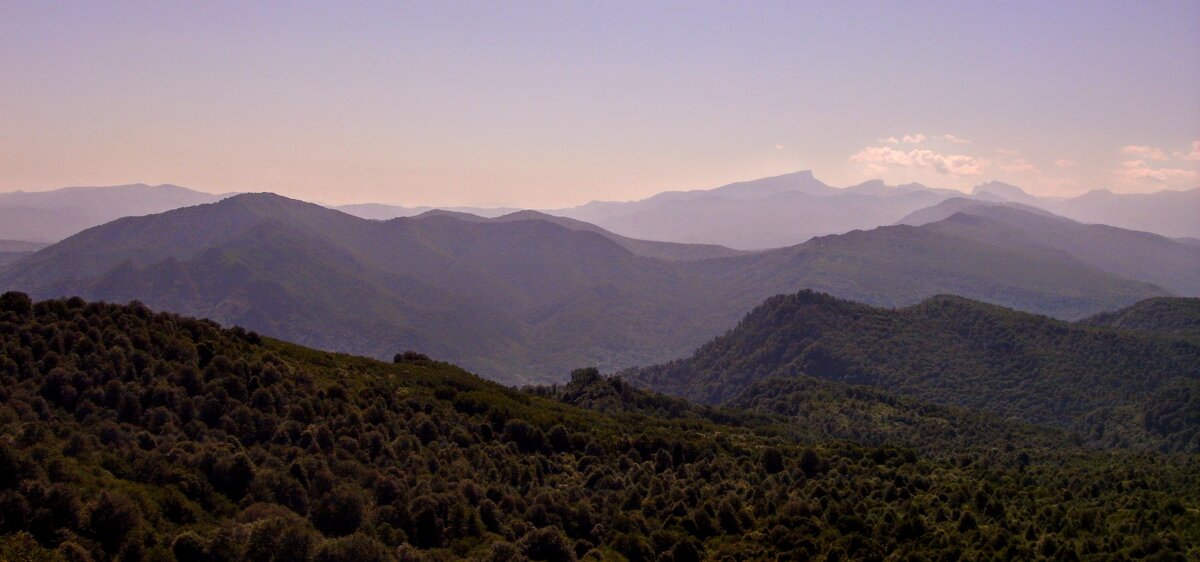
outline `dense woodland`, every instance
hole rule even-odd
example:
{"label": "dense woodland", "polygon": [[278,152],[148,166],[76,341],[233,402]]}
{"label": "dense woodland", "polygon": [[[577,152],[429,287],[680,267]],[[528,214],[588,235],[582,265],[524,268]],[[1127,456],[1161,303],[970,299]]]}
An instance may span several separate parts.
{"label": "dense woodland", "polygon": [[[934,297],[912,307],[893,309],[873,307],[803,290],[798,294],[775,296],[750,313],[735,329],[705,345],[689,358],[624,373],[630,380],[661,391],[710,404],[732,401],[757,381],[806,375],[837,382],[880,387],[931,403],[976,409],[1020,421],[1058,428],[1072,433],[1077,441],[1093,446],[1147,448],[1200,452],[1200,342],[1194,338],[1062,321],[950,296]],[[1166,307],[1193,308],[1194,299],[1165,299]]]}
{"label": "dense woodland", "polygon": [[973,448],[1010,447],[1066,448],[1078,445],[1078,438],[1065,432],[1013,421],[976,410],[926,403],[868,386],[854,386],[801,375],[796,377],[767,379],[751,385],[725,404],[725,411],[780,415],[784,417],[786,426],[797,437],[811,440],[840,439],[876,446],[884,445],[910,447],[922,452],[941,454]]}
{"label": "dense woodland", "polygon": [[1200,298],[1153,298],[1144,300],[1116,311],[1101,313],[1085,319],[1083,323],[1098,326],[1105,326],[1137,331],[1195,338],[1200,339]]}
{"label": "dense woodland", "polygon": [[699,404],[644,389],[617,377],[605,377],[593,368],[573,371],[570,382],[560,385],[526,388],[526,392],[618,417],[653,417],[672,420],[704,420],[727,426],[743,427],[780,434],[800,442],[848,441],[868,445],[912,448],[923,453],[946,454],[971,448],[1020,447],[1067,448],[1079,445],[1077,438],[1061,431],[1015,422],[978,411],[926,403],[871,387],[847,385],[804,376],[769,379],[753,384],[733,399],[718,407]]}
{"label": "dense woodland", "polygon": [[72,299],[33,303],[24,295],[8,292],[0,303],[0,558],[22,560],[355,560],[746,560],[801,559],[922,560],[1185,560],[1200,557],[1200,466],[1194,455],[1112,451],[1002,442],[926,451],[795,435],[780,413],[733,412],[691,405],[580,370],[568,386],[517,392],[416,354],[398,354],[395,364],[310,350],[208,322],[151,311],[139,304],[117,306]]}

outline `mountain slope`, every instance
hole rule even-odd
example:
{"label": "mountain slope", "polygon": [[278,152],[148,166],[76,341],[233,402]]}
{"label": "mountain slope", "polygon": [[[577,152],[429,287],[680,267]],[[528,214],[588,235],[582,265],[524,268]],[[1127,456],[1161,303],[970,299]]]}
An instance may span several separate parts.
{"label": "mountain slope", "polygon": [[[934,229],[899,225],[818,238],[801,245],[760,254],[754,262],[734,272],[737,282],[755,286],[766,283],[779,289],[776,293],[790,292],[789,287],[803,287],[870,304],[885,306],[907,306],[937,294],[954,294],[1015,308],[1070,319],[1082,318],[1095,306],[1110,310],[1128,304],[1128,295],[1162,296],[1169,293],[1156,286],[1100,271],[1063,253],[974,240]],[[760,302],[744,302],[746,311]]]}
{"label": "mountain slope", "polygon": [[1059,252],[1094,268],[1127,278],[1155,284],[1183,296],[1200,296],[1200,248],[1155,234],[1134,231],[1103,225],[1087,225],[1038,211],[1004,205],[968,205],[946,219],[927,224],[924,228],[1010,249],[1022,248],[1030,254]]}
{"label": "mountain slope", "polygon": [[173,185],[156,185],[135,184],[120,186],[94,187],[75,187],[39,192],[18,192],[0,193],[0,238],[54,242],[84,230],[126,216],[138,216],[216,201],[227,196],[204,193]]}
{"label": "mountain slope", "polygon": [[49,244],[19,240],[0,240],[0,268],[33,254],[34,252],[47,246]]}
{"label": "mountain slope", "polygon": [[717,244],[739,249],[760,249],[795,245],[816,236],[841,233],[893,223],[912,211],[939,202],[957,192],[914,186],[888,187],[877,181],[842,189],[825,185],[806,171],[732,184],[714,189],[663,193],[647,199],[627,203],[595,202],[577,208],[549,211],[553,214],[584,220],[621,235],[642,239],[692,243]]}
{"label": "mountain slope", "polygon": [[676,202],[607,219],[599,224],[615,232],[634,237],[678,242],[720,244],[739,249],[776,248],[800,243],[817,236],[842,233],[891,223],[913,210],[927,206],[940,200],[941,195],[922,192],[885,197],[849,193],[820,196],[799,192],[786,192],[751,200],[726,200],[710,198]]}
{"label": "mountain slope", "polygon": [[1056,216],[1035,206],[1005,201],[992,201],[984,199],[960,197],[952,197],[932,206],[917,210],[899,220],[894,224],[901,225],[920,226],[944,220],[959,212],[971,211],[987,207],[999,206],[1018,209],[1051,217]]}
{"label": "mountain slope", "polygon": [[0,240],[0,252],[34,252],[50,245],[46,243],[18,240]]}
{"label": "mountain slope", "polygon": [[2,269],[9,264],[14,263],[28,257],[33,254],[33,252],[23,251],[18,251],[10,252],[0,251],[0,269]]}
{"label": "mountain slope", "polygon": [[926,403],[872,387],[851,385],[805,376],[766,379],[753,384],[719,407],[697,404],[684,399],[651,391],[616,377],[605,377],[593,368],[573,371],[570,381],[563,385],[526,388],[527,392],[616,417],[634,419],[645,416],[684,421],[705,421],[741,427],[768,427],[805,442],[848,441],[874,446],[914,448],[931,455],[947,455],[999,446],[1069,448],[1075,446],[1064,433],[1040,427],[1017,423],[981,412]]}
{"label": "mountain slope", "polygon": [[628,378],[656,390],[713,404],[730,400],[755,383],[768,378],[807,375],[845,383],[871,385],[931,402],[982,410],[1028,422],[1078,431],[1086,441],[1104,444],[1149,444],[1200,451],[1200,420],[1181,425],[1154,423],[1158,418],[1175,420],[1181,414],[1146,416],[1159,408],[1186,407],[1187,402],[1174,403],[1173,393],[1200,385],[1200,343],[1068,323],[954,297],[940,297],[900,310],[880,309],[807,291],[772,298],[749,314],[734,330],[700,348],[693,357],[625,373]]}
{"label": "mountain slope", "polygon": [[1168,298],[1164,297],[1144,300],[1119,310],[1103,313],[1084,319],[1082,323],[1098,326],[1104,326],[1167,335],[1200,338],[1200,298]]}
{"label": "mountain slope", "polygon": [[727,409],[785,416],[789,428],[812,439],[840,439],[876,446],[910,447],[933,454],[947,454],[979,447],[1024,446],[1034,443],[1047,447],[1067,447],[1071,441],[1063,433],[1027,424],[1018,423],[978,411],[923,402],[873,387],[850,385],[803,375],[784,378],[771,378],[753,383],[722,405]]}
{"label": "mountain slope", "polygon": [[475,215],[487,218],[493,218],[521,211],[520,209],[500,207],[494,208],[472,207],[430,207],[426,206],[410,207],[373,203],[335,205],[332,208],[357,217],[374,220],[390,220],[396,218],[411,217],[416,216],[432,211],[444,210],[448,211]]}
{"label": "mountain slope", "polygon": [[[264,195],[235,197],[221,203],[138,219],[117,221],[68,240],[28,259],[10,278],[13,285],[35,285],[34,278],[54,280],[40,286],[45,294],[75,294],[121,301],[137,298],[155,306],[244,325],[313,345],[384,356],[409,347],[467,363],[486,372],[507,374],[513,382],[529,380],[521,368],[544,376],[553,370],[544,363],[571,345],[555,343],[558,308],[564,302],[595,300],[611,307],[611,317],[636,316],[614,297],[591,294],[617,276],[633,288],[646,279],[635,267],[638,258],[596,234],[571,231],[541,220],[481,225],[443,217],[375,223],[305,203]],[[549,332],[539,338],[538,356],[528,357],[534,330]],[[622,348],[637,352],[637,343],[618,336]],[[569,344],[594,349],[583,337],[574,338]],[[613,337],[620,329],[601,329],[597,337]],[[628,292],[653,297],[653,287]],[[564,368],[560,359],[552,368]],[[582,357],[572,354],[570,364]]]}
{"label": "mountain slope", "polygon": [[[621,365],[692,346],[696,331],[706,331],[689,300],[673,295],[673,288],[686,282],[685,271],[658,260],[647,262],[596,233],[568,229],[544,220],[464,221],[446,215],[382,222],[366,221],[318,206],[269,195],[243,195],[217,203],[144,218],[117,221],[76,236],[26,260],[4,280],[7,286],[24,286],[46,295],[74,294],[120,301],[139,299],[154,306],[248,326],[311,345],[384,357],[408,348],[455,360],[513,383],[561,376],[577,364]],[[664,323],[674,329],[649,340],[642,336],[662,331]],[[715,301],[699,313],[712,314]]]}
{"label": "mountain slope", "polygon": [[714,189],[665,192],[642,200],[626,202],[592,202],[578,207],[546,211],[552,214],[582,220],[632,238],[678,242],[717,244],[739,249],[757,249],[788,246],[818,236],[843,233],[856,229],[868,229],[887,224],[922,224],[941,219],[907,215],[948,200],[956,200],[950,207],[970,201],[1038,209],[1087,224],[1105,224],[1119,228],[1154,233],[1173,238],[1200,237],[1200,188],[1184,191],[1163,191],[1146,194],[1117,194],[1100,189],[1075,197],[1038,196],[1026,192],[1019,187],[994,181],[976,186],[969,196],[954,190],[931,188],[917,184],[889,186],[878,180],[843,188],[832,187],[815,178],[811,172],[805,171],[731,184]]}
{"label": "mountain slope", "polygon": [[[460,364],[509,384],[561,380],[571,369],[588,364],[608,370],[678,358],[718,334],[768,296],[809,287],[883,306],[909,305],[938,293],[952,293],[1070,318],[1081,317],[1167,292],[1093,269],[1067,258],[1010,250],[920,228],[897,226],[818,239],[792,248],[713,259],[673,261],[638,256],[610,236],[572,224],[573,229],[533,214],[497,220],[443,213],[383,221],[365,220],[319,206],[268,194],[244,194],[215,203],[143,217],[126,218],[85,231],[9,266],[0,276],[0,287],[24,290],[39,297],[78,296],[122,302],[137,299],[155,307],[233,323],[312,346],[385,358],[409,348]],[[677,246],[648,244],[652,248],[675,252]]]}
{"label": "mountain slope", "polygon": [[594,201],[578,207],[548,211],[552,214],[574,218],[595,224],[600,224],[613,217],[648,209],[671,202],[711,198],[715,197],[727,200],[755,199],[780,193],[795,192],[817,195],[827,195],[835,193],[833,188],[816,179],[809,170],[794,173],[734,183],[711,189],[699,189],[687,191],[673,191],[663,192],[642,200],[626,202],[608,201]]}
{"label": "mountain slope", "polygon": [[1103,224],[1137,231],[1150,232],[1173,238],[1200,237],[1200,221],[1195,217],[1200,216],[1200,188],[1181,191],[1164,190],[1152,193],[1119,194],[1106,190],[1094,190],[1076,197],[1040,197],[1029,194],[1014,186],[994,182],[976,187],[973,193],[974,198],[996,201],[1009,201],[1038,207],[1064,217],[1087,224]]}
{"label": "mountain slope", "polygon": [[507,222],[521,220],[542,220],[563,226],[571,230],[595,232],[616,243],[636,255],[672,261],[691,261],[705,259],[729,257],[745,254],[747,252],[712,244],[690,244],[644,240],[618,235],[590,223],[566,217],[562,217],[534,211],[527,210],[510,213],[490,220],[498,222]]}
{"label": "mountain slope", "polygon": [[1027,193],[1018,186],[996,181],[992,181],[973,187],[971,194],[975,199],[997,203],[1009,203],[1033,206],[1055,201],[1062,201],[1062,198],[1052,197],[1040,197]]}
{"label": "mountain slope", "polygon": [[1200,188],[1183,191],[1163,191],[1147,194],[1116,194],[1106,190],[1098,190],[1060,202],[1051,202],[1043,207],[1065,217],[1085,223],[1102,224],[1135,230],[1151,232],[1170,237],[1200,237]]}

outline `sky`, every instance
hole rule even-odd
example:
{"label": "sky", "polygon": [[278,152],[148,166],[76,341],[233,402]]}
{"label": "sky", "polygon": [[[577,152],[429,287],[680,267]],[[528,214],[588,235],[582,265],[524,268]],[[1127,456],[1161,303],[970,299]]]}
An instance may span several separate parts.
{"label": "sky", "polygon": [[870,179],[962,189],[991,180],[1005,181],[1042,195],[1074,195],[1094,189],[1139,192],[1200,187],[1200,2],[615,2],[73,2],[0,0],[0,191],[53,189],[65,186],[172,183],[210,192],[271,191],[312,201],[554,208],[598,200],[631,200],[667,190],[701,188],[806,169],[831,185],[851,185]]}

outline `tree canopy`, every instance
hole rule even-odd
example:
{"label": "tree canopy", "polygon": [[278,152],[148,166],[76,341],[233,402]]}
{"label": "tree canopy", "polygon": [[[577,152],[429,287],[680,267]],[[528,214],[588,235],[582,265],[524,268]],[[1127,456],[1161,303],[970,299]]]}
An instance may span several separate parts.
{"label": "tree canopy", "polygon": [[[572,405],[552,389],[522,392],[490,383],[448,364],[426,359],[393,363],[316,351],[203,321],[152,311],[137,303],[121,306],[72,299],[37,302],[13,293],[0,296],[0,558],[64,560],[305,560],[312,561],[435,560],[778,560],[782,559],[1179,560],[1200,557],[1200,463],[1191,455],[1002,443],[940,453],[789,434],[777,414],[724,414],[644,392],[615,392],[607,409]],[[613,385],[595,373],[581,372],[577,385]]]}

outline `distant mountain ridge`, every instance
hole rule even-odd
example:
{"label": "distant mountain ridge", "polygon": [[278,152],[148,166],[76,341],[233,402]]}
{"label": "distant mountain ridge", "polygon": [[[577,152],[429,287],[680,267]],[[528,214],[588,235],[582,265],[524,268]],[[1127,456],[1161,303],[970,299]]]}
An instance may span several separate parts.
{"label": "distant mountain ridge", "polygon": [[[485,375],[511,383],[559,380],[575,367],[588,364],[613,369],[679,357],[724,330],[766,297],[807,287],[888,307],[912,304],[937,293],[952,293],[1073,319],[1169,293],[1160,287],[1104,272],[1066,256],[998,246],[926,227],[896,226],[825,237],[792,248],[706,259],[667,260],[637,254],[637,243],[573,223],[531,214],[492,220],[443,212],[386,221],[365,220],[331,209],[270,194],[244,194],[213,203],[142,217],[124,218],[80,233],[9,266],[0,276],[0,287],[45,296],[74,295],[119,302],[137,299],[155,307],[236,324],[317,347],[383,357],[410,348],[460,363]],[[682,251],[679,246],[646,243],[663,251]]]}
{"label": "distant mountain ridge", "polygon": [[936,203],[959,192],[928,188],[915,184],[893,187],[874,181],[846,188],[834,188],[820,181],[809,170],[790,174],[731,184],[713,189],[662,193],[643,200],[630,202],[594,202],[576,208],[547,211],[553,214],[587,221],[619,234],[641,239],[714,244],[749,250],[790,246],[821,235],[836,234],[890,224],[911,212]]}
{"label": "distant mountain ridge", "polygon": [[[1013,185],[993,181],[977,185],[970,194],[955,190],[934,188],[914,183],[892,186],[877,179],[846,187],[833,187],[817,179],[810,170],[739,182],[715,188],[664,192],[635,202],[595,201],[576,207],[541,211],[547,214],[580,220],[627,238],[650,241],[717,245],[745,251],[791,246],[815,237],[913,221],[910,215],[952,199],[1026,205],[1082,222],[1156,233],[1173,238],[1200,238],[1200,189],[1139,194],[1115,194],[1101,189],[1073,198],[1034,196]],[[0,194],[0,238],[52,242],[116,218],[149,214],[214,201],[227,196],[203,193],[167,184],[156,186],[138,185],[65,189],[43,192],[17,192]],[[416,216],[435,210],[465,213],[494,219],[522,210],[510,207],[411,207],[374,203],[330,206],[352,215],[377,221]]]}
{"label": "distant mountain ridge", "polygon": [[932,206],[917,210],[907,215],[893,224],[919,226],[944,220],[959,212],[976,212],[977,209],[997,206],[1015,208],[1027,212],[1046,216],[1057,217],[1057,215],[1033,206],[1009,201],[963,197],[952,197]]}
{"label": "distant mountain ridge", "polygon": [[969,193],[914,184],[889,186],[878,179],[839,189],[819,181],[809,170],[701,190],[664,192],[642,200],[626,202],[593,202],[573,208],[552,210],[547,212],[590,222],[621,235],[650,240],[718,244],[740,249],[757,249],[782,247],[801,243],[813,237],[899,223],[908,224],[922,219],[923,209],[955,201],[950,207],[967,201],[1022,206],[1027,210],[1035,208],[1089,224],[1103,224],[1180,238],[1200,235],[1200,189],[1182,192],[1166,191],[1148,194],[1120,195],[1098,190],[1074,198],[1034,196],[1013,185],[995,181],[978,185]]}
{"label": "distant mountain ridge", "polygon": [[0,269],[9,264],[18,261],[47,246],[47,243],[33,242],[22,240],[0,240]]}
{"label": "distant mountain ridge", "polygon": [[975,187],[974,197],[1025,204],[1037,207],[1067,218],[1088,224],[1102,224],[1120,228],[1154,233],[1173,238],[1200,237],[1200,198],[1200,188],[1180,191],[1166,190],[1152,193],[1136,194],[1118,194],[1104,189],[1094,190],[1076,197],[1040,197],[1029,194],[1015,186],[994,182]]}
{"label": "distant mountain ridge", "polygon": [[[618,235],[590,223],[566,217],[562,217],[531,210],[524,210],[511,213],[490,219],[481,219],[496,222],[508,222],[522,220],[541,220],[554,223],[572,230],[594,232],[618,244],[636,255],[674,261],[691,261],[705,259],[729,257],[747,254],[748,252],[713,244],[690,244],[636,239]],[[453,216],[465,220],[472,220],[473,215],[454,212]],[[417,217],[441,213],[446,211],[430,211]]]}
{"label": "distant mountain ridge", "polygon": [[330,207],[361,218],[376,220],[388,220],[396,218],[413,217],[432,211],[442,210],[479,216],[486,218],[493,218],[517,212],[522,209],[507,207],[477,207],[459,206],[441,207],[421,206],[411,207],[374,203],[362,203],[358,204],[335,205]]}
{"label": "distant mountain ridge", "polygon": [[43,248],[49,245],[48,243],[27,241],[25,240],[0,240],[0,252],[32,252]]}
{"label": "distant mountain ridge", "polygon": [[1055,254],[1064,255],[1106,272],[1159,285],[1181,296],[1200,296],[1200,247],[1155,234],[1123,229],[1105,225],[1082,224],[1033,207],[1011,202],[996,203],[962,199],[950,199],[936,206],[916,212],[905,219],[907,224],[923,225],[930,229],[1008,248],[1019,246],[1031,253]]}
{"label": "distant mountain ridge", "polygon": [[205,193],[169,184],[151,186],[144,184],[97,187],[71,187],[48,191],[30,192],[21,191],[0,193],[0,239],[9,239],[48,242],[58,241],[81,231],[122,217],[146,215],[220,200],[228,195]]}

